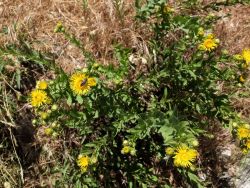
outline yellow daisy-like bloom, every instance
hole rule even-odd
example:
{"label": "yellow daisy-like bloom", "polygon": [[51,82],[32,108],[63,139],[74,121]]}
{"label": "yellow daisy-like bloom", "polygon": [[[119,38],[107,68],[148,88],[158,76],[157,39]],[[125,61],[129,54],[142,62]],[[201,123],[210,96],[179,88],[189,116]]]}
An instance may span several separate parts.
{"label": "yellow daisy-like bloom", "polygon": [[77,161],[77,165],[80,167],[82,172],[86,172],[87,170],[87,168],[89,164],[90,160],[88,156],[79,155]]}
{"label": "yellow daisy-like bloom", "polygon": [[165,150],[166,154],[169,155],[173,155],[175,150],[171,147],[167,147]]}
{"label": "yellow daisy-like bloom", "polygon": [[239,139],[249,138],[250,136],[250,129],[243,127],[239,127],[237,131],[237,135]]}
{"label": "yellow daisy-like bloom", "polygon": [[202,44],[199,45],[199,48],[200,50],[209,51],[209,52],[213,50],[217,47],[219,42],[218,39],[215,38],[213,34],[209,34],[205,39]]}
{"label": "yellow daisy-like bloom", "polygon": [[36,85],[36,89],[44,90],[47,89],[48,85],[48,83],[46,81],[42,80],[43,81],[38,81]]}
{"label": "yellow daisy-like bloom", "polygon": [[128,146],[124,146],[121,151],[122,154],[128,154],[130,152],[131,148],[131,147]]}
{"label": "yellow daisy-like bloom", "polygon": [[174,160],[174,165],[178,167],[189,167],[191,166],[193,161],[195,161],[196,157],[197,157],[198,153],[195,149],[192,149],[185,145],[181,146],[180,146],[175,153]]}
{"label": "yellow daisy-like bloom", "polygon": [[250,63],[250,49],[244,49],[242,52],[242,55],[243,59],[247,62],[245,63]]}
{"label": "yellow daisy-like bloom", "polygon": [[86,76],[84,73],[77,72],[72,75],[70,79],[70,86],[73,92],[78,95],[83,95],[87,93],[90,89],[91,87],[96,85],[96,79],[91,77]]}
{"label": "yellow daisy-like bloom", "polygon": [[37,90],[33,90],[31,93],[31,105],[34,107],[38,107],[44,104],[49,104],[51,100],[50,99],[47,95],[47,93],[45,91],[36,89]]}

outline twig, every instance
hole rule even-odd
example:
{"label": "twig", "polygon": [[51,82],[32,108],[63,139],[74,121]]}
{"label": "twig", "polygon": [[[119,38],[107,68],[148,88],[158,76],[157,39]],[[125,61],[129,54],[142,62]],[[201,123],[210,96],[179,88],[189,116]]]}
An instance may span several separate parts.
{"label": "twig", "polygon": [[18,163],[20,167],[20,171],[21,181],[23,185],[24,183],[23,169],[20,161],[20,160],[18,156],[15,148],[16,146],[14,144],[14,135],[12,133],[11,129],[9,129],[11,138],[11,141],[13,146],[14,152],[18,161]]}

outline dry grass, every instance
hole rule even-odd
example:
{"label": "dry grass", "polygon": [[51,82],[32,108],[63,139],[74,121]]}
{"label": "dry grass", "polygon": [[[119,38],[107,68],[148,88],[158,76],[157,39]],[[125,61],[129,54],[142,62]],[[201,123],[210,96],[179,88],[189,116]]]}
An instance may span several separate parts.
{"label": "dry grass", "polygon": [[134,21],[135,12],[133,0],[120,1],[116,0],[121,4],[114,3],[117,1],[109,0],[95,0],[91,1],[85,6],[81,0],[64,1],[58,0],[35,0],[31,1],[21,0],[5,0],[0,3],[0,28],[6,26],[9,28],[11,35],[0,36],[0,43],[6,43],[17,40],[14,30],[14,24],[17,24],[17,32],[26,32],[36,48],[45,50],[59,55],[57,61],[67,70],[71,72],[72,67],[82,67],[84,63],[84,59],[78,50],[71,45],[59,34],[55,34],[53,30],[57,22],[60,21],[78,38],[80,38],[86,49],[94,53],[95,57],[103,63],[107,63],[111,61],[112,53],[112,46],[117,43],[121,43],[126,46],[137,48],[137,46],[143,38],[136,28],[136,24]]}
{"label": "dry grass", "polygon": [[242,5],[235,5],[237,6],[226,7],[222,9],[219,13],[220,16],[226,16],[227,14],[231,15],[229,17],[225,17],[219,21],[215,27],[215,30],[219,37],[222,42],[222,46],[229,50],[232,54],[241,53],[242,49],[245,48],[250,48],[250,18],[249,14],[250,10],[250,5],[246,6]]}

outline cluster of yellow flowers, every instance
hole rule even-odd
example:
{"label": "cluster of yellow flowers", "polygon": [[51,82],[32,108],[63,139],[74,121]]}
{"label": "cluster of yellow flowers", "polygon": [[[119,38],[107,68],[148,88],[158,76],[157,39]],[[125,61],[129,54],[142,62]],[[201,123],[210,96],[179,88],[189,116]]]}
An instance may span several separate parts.
{"label": "cluster of yellow flowers", "polygon": [[247,153],[250,148],[250,125],[248,124],[242,124],[238,126],[237,129],[237,135],[238,139],[242,142],[243,146],[243,153]]}
{"label": "cluster of yellow flowers", "polygon": [[[243,62],[242,67],[244,70],[248,68],[250,63],[250,49],[243,49],[241,54],[238,54],[234,55],[234,59],[238,61],[242,61]],[[239,78],[240,82],[244,83],[246,81],[247,75],[245,74],[241,74]]]}
{"label": "cluster of yellow flowers", "polygon": [[81,154],[78,156],[77,163],[77,164],[80,168],[83,173],[87,171],[89,165],[97,163],[97,158],[94,156],[93,155],[90,159],[88,156]]}
{"label": "cluster of yellow flowers", "polygon": [[[91,88],[91,87],[96,86],[97,83],[95,78],[91,77],[89,77],[85,74],[80,72],[75,72],[70,78],[70,87],[74,93],[74,94],[79,95],[83,95],[87,93],[88,93]],[[42,80],[43,81],[38,81],[36,85],[36,89],[32,91],[30,95],[31,97],[31,105],[34,107],[39,107],[42,105],[51,103],[51,100],[45,90],[48,88],[48,84],[46,81]]]}
{"label": "cluster of yellow flowers", "polygon": [[195,166],[191,163],[194,162],[198,155],[198,151],[194,149],[189,147],[186,145],[181,145],[175,149],[171,147],[167,147],[165,150],[166,154],[172,156],[173,156],[174,161],[174,165],[178,167],[182,167],[187,168],[189,167],[192,168]]}
{"label": "cluster of yellow flowers", "polygon": [[[203,51],[207,51],[211,52],[213,50],[218,47],[219,41],[219,39],[215,38],[215,36],[214,35],[210,33],[211,34],[209,34],[205,37],[203,41],[199,46],[198,48]],[[199,35],[204,35],[204,30],[200,28],[198,32]]]}
{"label": "cluster of yellow flowers", "polygon": [[130,153],[132,155],[136,155],[135,144],[126,140],[124,140],[123,143],[123,147],[121,151],[122,154],[129,154]]}
{"label": "cluster of yellow flowers", "polygon": [[45,90],[47,89],[48,85],[46,81],[42,80],[43,81],[38,81],[36,85],[36,89],[31,92],[31,105],[34,107],[39,107],[44,104],[49,104],[51,103],[51,99],[48,96]]}

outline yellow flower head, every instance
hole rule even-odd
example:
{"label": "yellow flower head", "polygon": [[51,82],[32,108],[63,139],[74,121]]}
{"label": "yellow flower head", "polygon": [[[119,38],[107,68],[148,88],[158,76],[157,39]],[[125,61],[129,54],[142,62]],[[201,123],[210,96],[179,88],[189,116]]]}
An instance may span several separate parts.
{"label": "yellow flower head", "polygon": [[250,63],[250,49],[244,49],[242,52],[242,55],[243,59],[247,62],[245,63]]}
{"label": "yellow flower head", "polygon": [[73,74],[70,79],[70,86],[73,92],[78,95],[83,95],[87,93],[90,89],[91,87],[96,85],[96,79],[94,78],[89,77],[84,74],[84,73],[77,72]]}
{"label": "yellow flower head", "polygon": [[36,85],[36,89],[44,90],[47,89],[48,85],[48,83],[46,81],[42,80],[40,81],[38,81]]}
{"label": "yellow flower head", "polygon": [[130,152],[131,148],[131,147],[128,146],[124,146],[121,151],[122,154],[128,154]]}
{"label": "yellow flower head", "polygon": [[245,79],[243,75],[241,75],[239,79],[240,81],[240,82],[244,83],[245,81]]}
{"label": "yellow flower head", "polygon": [[173,155],[174,153],[174,149],[171,147],[167,147],[165,150],[166,154],[169,155]]}
{"label": "yellow flower head", "polygon": [[49,97],[48,97],[46,92],[45,91],[36,89],[37,90],[33,90],[31,93],[31,105],[34,107],[38,107],[44,104],[49,104],[51,101]]}
{"label": "yellow flower head", "polygon": [[198,152],[194,149],[192,149],[185,145],[181,146],[180,146],[175,153],[174,160],[174,165],[178,167],[189,167],[193,164],[192,163],[196,158],[198,154]]}
{"label": "yellow flower head", "polygon": [[205,39],[202,44],[199,45],[199,48],[200,50],[209,51],[209,52],[213,50],[218,46],[219,40],[215,38],[213,34],[209,34]]}
{"label": "yellow flower head", "polygon": [[77,160],[77,164],[81,169],[82,172],[86,172],[87,168],[89,164],[90,160],[88,156],[79,155]]}
{"label": "yellow flower head", "polygon": [[250,150],[250,139],[248,139],[245,144],[248,150],[249,148]]}
{"label": "yellow flower head", "polygon": [[237,135],[239,139],[249,138],[250,136],[250,129],[246,128],[242,126],[240,127],[239,127],[237,131]]}

